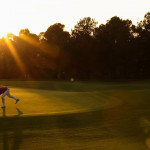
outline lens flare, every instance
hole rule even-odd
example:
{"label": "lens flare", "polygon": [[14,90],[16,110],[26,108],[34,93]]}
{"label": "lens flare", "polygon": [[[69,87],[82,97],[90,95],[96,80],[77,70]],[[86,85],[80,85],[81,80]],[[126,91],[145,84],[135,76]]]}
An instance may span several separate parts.
{"label": "lens flare", "polygon": [[72,77],[70,79],[71,82],[74,82],[75,79]]}

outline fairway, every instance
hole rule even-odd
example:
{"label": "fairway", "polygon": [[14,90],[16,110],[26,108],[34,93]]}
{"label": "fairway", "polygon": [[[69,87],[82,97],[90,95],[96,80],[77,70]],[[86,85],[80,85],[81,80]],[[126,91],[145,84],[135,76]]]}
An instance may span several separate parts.
{"label": "fairway", "polygon": [[81,150],[101,150],[99,149],[108,150],[115,150],[119,149],[124,150],[129,149],[133,150],[150,149],[150,82],[133,82],[123,83],[101,82],[81,82],[77,81],[73,82],[65,81],[1,81],[1,85],[9,86],[12,95],[20,98],[20,102],[15,105],[13,99],[6,97],[6,109],[1,109],[0,124],[0,149],[5,150],[27,150],[25,149],[34,150]]}

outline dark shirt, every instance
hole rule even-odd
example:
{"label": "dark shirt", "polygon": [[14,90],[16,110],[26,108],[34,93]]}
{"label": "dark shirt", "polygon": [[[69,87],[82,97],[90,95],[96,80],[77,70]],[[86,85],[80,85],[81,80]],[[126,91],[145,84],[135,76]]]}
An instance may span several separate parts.
{"label": "dark shirt", "polygon": [[0,95],[5,92],[8,88],[9,87],[0,87]]}

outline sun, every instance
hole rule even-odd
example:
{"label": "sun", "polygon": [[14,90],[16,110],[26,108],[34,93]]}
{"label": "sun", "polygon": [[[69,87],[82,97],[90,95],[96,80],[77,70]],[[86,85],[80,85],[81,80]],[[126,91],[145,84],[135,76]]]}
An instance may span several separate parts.
{"label": "sun", "polygon": [[10,32],[6,29],[8,28],[2,27],[0,24],[0,38],[4,38],[2,37],[6,38],[8,33]]}
{"label": "sun", "polygon": [[0,24],[0,38],[6,37],[8,33],[11,33],[15,35],[18,35],[19,31],[16,31],[15,27],[14,29],[12,28],[6,26],[8,25],[4,25]]}
{"label": "sun", "polygon": [[[18,35],[19,31],[15,26],[14,23],[11,23],[11,20],[7,20],[6,21],[7,17],[4,19],[5,18],[1,18],[1,13],[0,16],[1,20],[0,18],[1,21],[0,26],[0,38],[4,37],[9,33],[11,33],[15,35]],[[6,14],[5,16],[7,16]]]}

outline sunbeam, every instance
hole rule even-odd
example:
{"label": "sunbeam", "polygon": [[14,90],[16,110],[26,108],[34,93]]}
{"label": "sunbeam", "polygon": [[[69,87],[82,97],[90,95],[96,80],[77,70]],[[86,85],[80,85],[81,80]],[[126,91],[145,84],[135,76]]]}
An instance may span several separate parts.
{"label": "sunbeam", "polygon": [[53,46],[48,44],[44,44],[44,42],[41,46],[39,42],[40,41],[38,41],[35,39],[28,37],[30,36],[24,35],[20,35],[19,37],[23,40],[36,47],[36,48],[40,48],[39,49],[47,54],[53,58],[56,58],[59,54],[59,47],[57,46]]}
{"label": "sunbeam", "polygon": [[26,75],[27,74],[27,70],[25,66],[17,53],[11,41],[9,40],[11,39],[5,38],[4,38],[7,45],[11,53],[19,68],[23,75]]}

